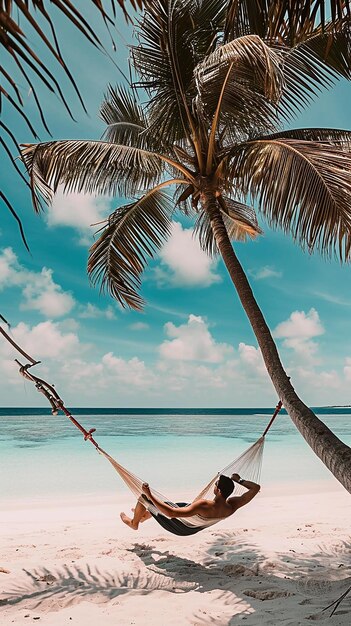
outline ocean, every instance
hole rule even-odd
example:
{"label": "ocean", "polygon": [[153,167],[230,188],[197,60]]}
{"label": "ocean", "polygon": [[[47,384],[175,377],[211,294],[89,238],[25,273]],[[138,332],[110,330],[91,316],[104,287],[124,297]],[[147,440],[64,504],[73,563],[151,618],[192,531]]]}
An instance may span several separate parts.
{"label": "ocean", "polygon": [[[114,409],[78,408],[71,411],[87,429],[96,428],[94,435],[100,446],[131,471],[150,483],[154,488],[171,496],[196,494],[213,475],[227,465],[260,437],[274,409]],[[109,495],[116,491],[126,490],[119,477],[110,465],[63,415],[53,417],[48,409],[1,408],[0,413],[0,464],[1,498],[4,502],[21,498],[38,500],[50,497]],[[261,481],[262,485],[288,484],[298,481],[330,481],[333,477],[308,446],[287,415],[283,413],[278,416],[266,438]],[[351,446],[351,408],[329,408],[315,409],[319,417],[347,444]]]}

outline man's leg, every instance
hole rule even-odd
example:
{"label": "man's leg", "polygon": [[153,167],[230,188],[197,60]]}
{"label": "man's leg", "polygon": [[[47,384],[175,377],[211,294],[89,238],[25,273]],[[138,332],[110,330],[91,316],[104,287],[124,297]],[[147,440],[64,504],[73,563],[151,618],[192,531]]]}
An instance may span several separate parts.
{"label": "man's leg", "polygon": [[[145,514],[143,516],[140,520],[140,523],[142,523],[146,521],[152,517],[152,515],[146,510],[145,509]],[[135,507],[131,508],[131,510],[133,511],[133,515],[135,511]]]}
{"label": "man's leg", "polygon": [[144,505],[139,501],[138,501],[134,510],[133,518],[129,518],[123,511],[120,515],[121,519],[126,525],[135,530],[138,530],[139,522],[143,522],[152,517],[150,513],[146,509]]}

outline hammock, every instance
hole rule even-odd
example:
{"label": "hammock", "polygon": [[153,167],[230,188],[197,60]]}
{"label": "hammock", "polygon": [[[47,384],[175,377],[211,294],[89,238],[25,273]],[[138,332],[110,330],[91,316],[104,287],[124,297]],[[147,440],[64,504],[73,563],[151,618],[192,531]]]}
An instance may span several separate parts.
{"label": "hammock", "polygon": [[[85,440],[90,441],[95,447],[97,451],[107,459],[127,486],[161,526],[174,534],[185,536],[194,534],[217,523],[223,519],[210,519],[195,515],[183,518],[180,509],[188,503],[177,503],[171,502],[168,498],[152,488],[153,492],[159,500],[175,508],[175,516],[171,518],[164,516],[151,501],[146,498],[142,491],[143,480],[124,467],[98,445],[92,435],[97,430],[93,427],[88,431],[77,421],[66,407],[54,387],[42,379],[34,375],[29,369],[40,362],[35,360],[21,349],[5,331],[0,326],[0,333],[30,362],[24,365],[15,359],[22,376],[34,383],[38,391],[44,395],[50,403],[52,408],[52,414],[57,415],[60,409],[82,433]],[[265,437],[282,407],[283,402],[279,401],[271,418],[261,437],[237,458],[215,475],[192,501],[210,497],[213,492],[214,485],[220,474],[229,475],[236,473],[243,475],[248,480],[259,483]],[[241,485],[237,485],[234,492],[239,495],[246,491]]]}
{"label": "hammock", "polygon": [[[161,501],[175,508],[175,517],[169,518],[161,514],[155,505],[142,494],[142,485],[144,481],[119,464],[116,460],[98,446],[97,447],[98,451],[107,459],[118,473],[124,482],[160,525],[167,530],[179,535],[192,535],[223,520],[214,518],[210,519],[195,515],[188,517],[182,518],[181,513],[181,507],[188,503],[176,503],[172,502],[166,497],[152,488],[152,493]],[[214,485],[220,474],[230,475],[234,473],[237,473],[254,482],[258,482],[261,470],[263,449],[264,445],[264,436],[262,435],[258,440],[236,459],[216,474],[202,490],[193,500],[194,501],[204,498],[209,498],[213,492]],[[245,492],[246,490],[238,484],[235,491],[236,494]]]}

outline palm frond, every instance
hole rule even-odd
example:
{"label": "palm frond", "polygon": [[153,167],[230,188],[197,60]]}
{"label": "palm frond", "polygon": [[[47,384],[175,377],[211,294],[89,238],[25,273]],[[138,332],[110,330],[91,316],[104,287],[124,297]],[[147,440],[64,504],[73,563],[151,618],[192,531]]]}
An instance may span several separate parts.
{"label": "palm frond", "polygon": [[[232,80],[247,85],[250,89],[262,93],[265,97],[273,102],[277,102],[281,95],[283,84],[283,77],[281,69],[282,62],[280,56],[259,37],[255,35],[248,35],[236,39],[218,47],[210,54],[194,69],[201,95],[205,89],[213,84],[221,71],[225,74],[231,64],[233,65]],[[219,81],[220,87],[223,81]],[[217,94],[220,92],[217,87]]]}
{"label": "palm frond", "polygon": [[252,141],[237,147],[231,152],[232,159],[229,170],[242,194],[253,201],[257,199],[259,208],[271,226],[282,228],[284,232],[290,232],[295,240],[310,251],[317,250],[327,256],[335,254],[342,260],[349,260],[351,255],[351,153],[339,149],[329,143],[282,138],[272,139],[268,137]]}
{"label": "palm frond", "polygon": [[139,45],[132,48],[132,56],[133,64],[141,79],[136,86],[146,89],[150,98],[149,107],[150,124],[154,133],[168,137],[169,143],[190,141],[193,128],[192,101],[196,94],[193,71],[197,64],[213,51],[223,29],[227,7],[225,0],[208,0],[204,2],[196,0],[156,0],[150,4],[138,29]]}
{"label": "palm frond", "polygon": [[94,284],[100,283],[102,291],[106,291],[119,301],[122,306],[138,310],[143,308],[143,300],[139,294],[141,282],[140,277],[146,265],[148,257],[152,259],[170,233],[173,204],[171,198],[164,192],[157,190],[152,190],[136,201],[132,203],[119,208],[110,216],[108,225],[91,249],[88,264],[88,271]]}
{"label": "palm frond", "polygon": [[192,200],[194,192],[194,186],[190,184],[186,187],[178,185],[173,195],[174,206],[179,208],[181,212],[188,216],[193,216],[195,213],[192,203]]}
{"label": "palm frond", "polygon": [[174,0],[155,0],[145,13],[138,29],[139,45],[132,47],[132,60],[134,67],[141,79],[137,86],[147,90],[151,100],[148,105],[150,125],[154,132],[167,137],[170,144],[176,141],[181,141],[189,136],[189,126],[191,98],[189,96],[189,87],[193,80],[194,56],[195,52],[191,39],[191,33],[194,28],[193,14],[195,2],[188,0],[181,2]]}
{"label": "palm frond", "polygon": [[115,86],[109,85],[103,101],[100,108],[100,116],[107,126],[103,136],[108,141],[112,143],[128,144],[146,130],[147,126],[146,118],[143,109],[136,100],[134,95],[122,85]]}
{"label": "palm frond", "polygon": [[317,94],[323,90],[331,87],[335,78],[324,62],[320,60],[310,51],[306,47],[298,46],[290,50],[282,51],[284,62],[283,68],[285,81],[285,86],[280,105],[281,116],[290,118],[310,104]]}
{"label": "palm frond", "polygon": [[107,125],[103,138],[108,142],[153,150],[162,150],[167,147],[164,139],[152,133],[148,127],[148,119],[144,108],[138,103],[134,94],[123,86],[118,86],[114,88],[110,85],[100,109],[100,116]]}
{"label": "palm frond", "polygon": [[222,212],[222,216],[225,222],[230,239],[236,241],[245,241],[249,238],[253,239],[262,233],[262,231],[258,224],[256,212],[253,207],[247,205],[235,199],[224,196],[219,196],[218,201]]}
{"label": "palm frond", "polygon": [[258,0],[254,2],[247,0],[233,0],[228,10],[224,41],[230,41],[234,38],[249,34],[257,34],[270,46],[281,52],[284,59],[285,92],[280,109],[283,117],[289,117],[309,104],[321,89],[329,88],[340,76],[351,78],[351,16],[350,3],[336,0],[314,0],[307,2],[298,0],[292,4],[289,0]]}
{"label": "palm frond", "polygon": [[351,21],[348,21],[341,30],[337,30],[337,24],[328,24],[327,32],[321,32],[319,28],[304,42],[291,49],[281,49],[285,82],[284,92],[280,107],[282,112],[286,111],[290,115],[300,111],[308,105],[322,90],[330,88],[340,77],[351,78]]}
{"label": "palm frond", "polygon": [[319,29],[300,46],[307,49],[317,58],[328,67],[335,77],[343,77],[349,79],[351,78],[351,17],[337,21],[329,22],[325,29]]}
{"label": "palm frond", "polygon": [[208,214],[205,212],[201,212],[198,216],[196,221],[194,225],[194,232],[193,230],[194,237],[197,237],[200,245],[201,249],[212,258],[218,254],[219,250],[213,232]]}
{"label": "palm frond", "polygon": [[[224,196],[217,197],[218,208],[220,209],[223,221],[229,237],[233,241],[239,241],[244,242],[249,238],[253,239],[258,235],[262,233],[257,221],[257,217],[254,209],[235,199]],[[214,236],[213,231],[208,214],[202,211],[198,216],[194,228],[194,234],[198,237],[201,248],[211,257],[216,256],[219,252]]]}
{"label": "palm frond", "polygon": [[[265,128],[272,130],[277,120],[275,113],[275,108],[281,96],[283,88],[282,58],[277,52],[270,48],[256,35],[248,35],[227,43],[208,55],[204,61],[195,68],[195,76],[198,93],[198,103],[210,119],[214,113],[220,100],[220,118],[225,127],[235,124],[236,127],[249,133],[254,129]],[[251,115],[254,109],[256,115]]]}
{"label": "palm frond", "polygon": [[17,213],[13,207],[12,206],[9,200],[1,190],[0,191],[0,198],[4,203],[5,205],[16,221],[20,232],[21,238],[28,252],[30,251],[29,248],[25,235],[22,223]]}
{"label": "palm frond", "polygon": [[[24,145],[22,151],[22,157],[30,176],[32,189],[37,191],[49,204],[59,185],[63,185],[64,191],[69,192],[75,191],[96,194],[114,195],[117,193],[130,195],[150,185],[158,182],[164,170],[165,164],[160,155],[145,150],[105,142],[73,140]],[[34,199],[35,209],[39,210],[37,199]]]}
{"label": "palm frond", "polygon": [[193,29],[191,35],[191,39],[195,65],[199,63],[217,47],[218,43],[222,41],[222,35],[227,13],[227,0],[207,0],[202,2],[197,1],[193,2],[192,16],[193,24]]}
{"label": "palm frond", "polygon": [[327,143],[347,152],[351,152],[351,131],[340,129],[318,128],[297,128],[276,133],[269,135],[269,139],[293,139],[307,141]]}
{"label": "palm frond", "polygon": [[266,0],[258,0],[254,4],[248,0],[233,0],[228,8],[224,32],[226,41],[249,34],[256,34],[262,38],[266,36],[269,27],[269,23],[273,21],[273,7],[269,5]]}
{"label": "palm frond", "polygon": [[288,0],[238,0],[232,0],[229,6],[224,31],[225,41],[247,34],[256,34],[263,38],[271,43],[282,43],[292,46],[308,37],[317,27],[324,29],[327,23],[330,15],[333,22],[351,16],[350,5],[348,1],[344,2],[339,0],[297,0],[293,2]]}

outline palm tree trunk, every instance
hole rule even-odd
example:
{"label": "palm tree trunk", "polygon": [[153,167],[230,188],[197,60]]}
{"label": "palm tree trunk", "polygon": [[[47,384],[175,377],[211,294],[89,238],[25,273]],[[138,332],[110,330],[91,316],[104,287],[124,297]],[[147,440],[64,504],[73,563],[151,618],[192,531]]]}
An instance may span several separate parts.
{"label": "palm tree trunk", "polygon": [[258,342],[268,373],[277,392],[292,420],[306,441],[321,460],[343,486],[351,493],[351,448],[341,441],[302,401],[296,393],[282,365],[277,348],[267,324],[254,296],[244,271],[235,253],[230,241],[213,192],[202,192],[201,197],[202,208],[207,212],[218,248],[250,322]]}

